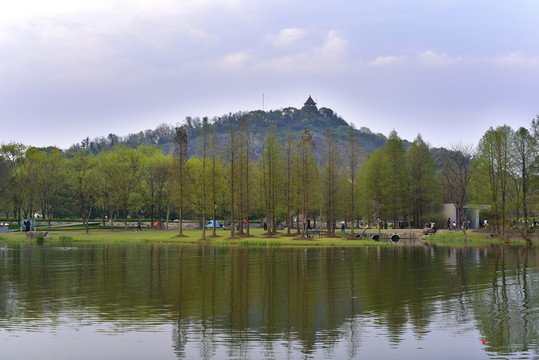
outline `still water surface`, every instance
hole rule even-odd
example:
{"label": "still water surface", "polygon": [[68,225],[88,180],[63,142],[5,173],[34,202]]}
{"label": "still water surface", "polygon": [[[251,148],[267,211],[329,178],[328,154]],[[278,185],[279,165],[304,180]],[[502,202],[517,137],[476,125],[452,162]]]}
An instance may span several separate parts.
{"label": "still water surface", "polygon": [[304,249],[251,249],[151,244],[87,244],[65,249],[54,245],[0,245],[0,358],[9,359],[241,359],[539,359],[539,250],[513,247],[453,248],[416,247]]}

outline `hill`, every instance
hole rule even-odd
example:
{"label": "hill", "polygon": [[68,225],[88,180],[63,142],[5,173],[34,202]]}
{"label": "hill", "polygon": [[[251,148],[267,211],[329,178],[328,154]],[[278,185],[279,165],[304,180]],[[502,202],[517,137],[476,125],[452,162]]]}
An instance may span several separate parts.
{"label": "hill", "polygon": [[[283,146],[289,129],[294,139],[298,137],[306,127],[314,138],[317,155],[321,149],[324,131],[327,127],[333,130],[337,140],[340,144],[344,144],[348,132],[351,125],[329,108],[318,108],[314,105],[306,105],[299,109],[291,107],[278,110],[242,112],[231,113],[208,120],[212,126],[212,130],[218,137],[219,145],[223,146],[226,142],[230,128],[237,126],[242,118],[246,119],[252,136],[253,144],[253,153],[256,158],[260,155],[266,131],[271,125]],[[197,153],[202,127],[203,119],[196,117],[187,117],[184,123],[175,126],[168,124],[162,124],[153,130],[147,130],[133,133],[123,137],[113,134],[91,140],[87,138],[80,143],[74,145],[68,150],[84,149],[95,154],[109,149],[118,144],[124,144],[131,147],[136,147],[142,144],[155,145],[166,154],[171,153],[174,148],[174,139],[177,126],[183,125],[187,128],[189,146],[191,155]],[[370,153],[379,147],[383,146],[388,138],[382,134],[375,134],[365,127],[354,129],[358,134],[362,154]],[[405,147],[411,143],[404,139]]]}

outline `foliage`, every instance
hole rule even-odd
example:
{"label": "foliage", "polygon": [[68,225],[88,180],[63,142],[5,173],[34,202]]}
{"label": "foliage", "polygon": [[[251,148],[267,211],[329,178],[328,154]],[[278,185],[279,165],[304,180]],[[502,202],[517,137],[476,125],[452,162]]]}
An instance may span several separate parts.
{"label": "foliage", "polygon": [[[95,143],[88,139],[66,151],[55,148],[36,148],[13,143],[0,145],[0,212],[19,221],[39,214],[48,218],[80,217],[89,230],[88,218],[101,218],[102,226],[115,227],[111,219],[124,218],[124,226],[140,217],[163,221],[188,218],[198,220],[200,224],[207,218],[225,219],[237,224],[238,220],[268,221],[270,234],[284,228],[289,236],[293,228],[306,235],[307,219],[316,219],[316,224],[332,231],[337,222],[344,221],[353,230],[360,218],[370,224],[377,221],[419,227],[435,218],[442,201],[441,188],[446,201],[454,203],[462,217],[464,205],[472,201],[480,205],[491,204],[492,222],[503,231],[507,217],[530,218],[538,213],[538,120],[534,119],[531,128],[514,131],[507,126],[487,130],[475,156],[471,146],[458,145],[448,149],[430,149],[419,135],[411,145],[394,131],[387,137],[373,134],[366,128],[354,129],[330,109],[306,106],[300,109],[290,108],[269,112],[259,111],[231,114],[212,119],[188,118],[185,124],[177,128],[163,125],[154,130],[123,138],[112,134]],[[369,145],[365,137],[380,140],[375,148]],[[164,148],[174,141],[174,157]],[[474,192],[469,186],[473,174]],[[231,238],[236,227],[230,226]]]}

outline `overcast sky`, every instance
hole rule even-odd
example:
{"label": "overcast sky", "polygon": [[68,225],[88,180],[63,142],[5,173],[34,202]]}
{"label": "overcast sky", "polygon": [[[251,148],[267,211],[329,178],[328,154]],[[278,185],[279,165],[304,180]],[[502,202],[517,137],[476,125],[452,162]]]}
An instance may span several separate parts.
{"label": "overcast sky", "polygon": [[534,0],[239,0],[18,0],[1,2],[0,10],[0,142],[21,142],[27,145],[68,147],[88,136],[124,135],[155,127],[163,122],[173,124],[184,122],[186,116],[218,116],[226,113],[262,109],[264,96],[264,110],[300,107],[310,94],[321,107],[331,108],[348,122],[387,135],[394,128],[402,138],[412,140],[419,134],[433,146],[449,146],[460,141],[476,145],[488,127],[507,124],[515,128],[528,127],[539,111],[539,2]]}

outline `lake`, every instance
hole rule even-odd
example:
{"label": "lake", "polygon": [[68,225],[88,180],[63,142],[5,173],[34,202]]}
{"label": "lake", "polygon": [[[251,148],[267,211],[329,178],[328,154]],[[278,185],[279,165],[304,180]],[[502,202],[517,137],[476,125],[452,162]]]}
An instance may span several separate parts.
{"label": "lake", "polygon": [[421,246],[405,246],[358,248],[271,249],[182,246],[167,244],[78,244],[64,248],[56,244],[0,244],[0,346],[2,359],[263,359],[539,359],[539,250],[535,248],[493,246],[460,248]]}

